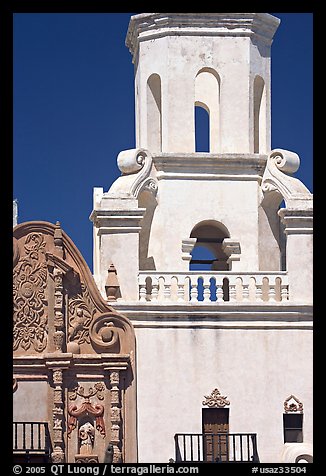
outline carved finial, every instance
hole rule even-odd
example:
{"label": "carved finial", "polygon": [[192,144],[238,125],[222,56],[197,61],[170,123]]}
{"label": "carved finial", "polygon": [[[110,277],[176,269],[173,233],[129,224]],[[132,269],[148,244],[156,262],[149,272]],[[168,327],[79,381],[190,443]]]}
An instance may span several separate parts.
{"label": "carved finial", "polygon": [[108,269],[108,275],[105,286],[105,289],[108,301],[116,301],[119,293],[120,288],[117,276],[117,272],[116,269],[113,264],[110,264],[109,268]]}
{"label": "carved finial", "polygon": [[57,252],[60,257],[63,258],[63,241],[61,225],[59,221],[57,221],[55,225],[54,236],[54,243],[56,247]]}
{"label": "carved finial", "polygon": [[230,405],[230,402],[228,401],[226,396],[222,396],[217,388],[215,388],[209,396],[205,396],[205,400],[201,403],[209,407],[225,407],[226,405]]}

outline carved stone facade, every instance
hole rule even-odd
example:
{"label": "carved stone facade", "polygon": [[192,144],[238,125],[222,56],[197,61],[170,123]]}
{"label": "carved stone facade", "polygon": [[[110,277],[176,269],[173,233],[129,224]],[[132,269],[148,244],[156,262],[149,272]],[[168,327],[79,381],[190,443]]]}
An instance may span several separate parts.
{"label": "carved stone facade", "polygon": [[[61,229],[59,222],[55,225],[45,222],[29,222],[14,227],[14,379],[13,387],[15,401],[14,412],[22,413],[25,399],[37,399],[38,385],[45,396],[35,410],[26,410],[25,421],[43,421],[48,424],[51,444],[51,460],[56,463],[71,462],[103,462],[108,446],[112,443],[114,450],[114,462],[131,462],[136,460],[136,444],[135,371],[132,356],[135,349],[135,341],[133,327],[127,319],[117,313],[101,298],[88,268],[72,242]],[[29,384],[35,382],[35,391]],[[122,425],[122,413],[126,417]]]}
{"label": "carved stone facade", "polygon": [[16,239],[14,239],[14,263],[13,286],[14,317],[13,334],[14,343],[12,349],[39,353],[46,349],[48,341],[48,314],[47,301],[45,293],[48,273],[45,254],[45,240],[41,233],[30,232],[24,239],[22,248],[20,250]]}

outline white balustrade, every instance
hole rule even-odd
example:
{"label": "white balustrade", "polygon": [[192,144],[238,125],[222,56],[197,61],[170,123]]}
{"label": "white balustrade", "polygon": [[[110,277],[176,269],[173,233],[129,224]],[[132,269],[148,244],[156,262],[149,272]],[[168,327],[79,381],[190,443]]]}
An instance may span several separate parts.
{"label": "white balustrade", "polygon": [[213,303],[220,304],[226,302],[241,302],[245,303],[256,302],[282,302],[288,300],[288,277],[286,271],[264,272],[261,271],[253,273],[247,272],[217,271],[213,272],[207,271],[200,273],[192,271],[188,272],[171,273],[155,271],[141,271],[139,274],[139,301],[146,302],[168,302]]}

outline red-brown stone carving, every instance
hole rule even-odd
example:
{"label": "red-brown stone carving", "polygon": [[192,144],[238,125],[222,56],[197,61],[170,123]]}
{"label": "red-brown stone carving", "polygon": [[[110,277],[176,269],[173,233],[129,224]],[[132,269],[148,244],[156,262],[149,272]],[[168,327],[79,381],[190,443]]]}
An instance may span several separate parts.
{"label": "red-brown stone carving", "polygon": [[45,293],[47,274],[47,269],[44,252],[45,246],[45,242],[41,233],[31,233],[27,235],[24,245],[25,256],[20,257],[14,269],[13,280],[14,323],[14,328],[13,337],[14,341],[13,345],[14,351],[20,347],[26,351],[32,346],[36,352],[41,352],[47,347],[47,336],[48,332],[47,325],[48,321],[46,312],[47,304]]}
{"label": "red-brown stone carving", "polygon": [[227,399],[227,397],[221,395],[219,390],[217,388],[212,391],[211,395],[205,397],[206,400],[203,401],[202,404],[207,406],[211,408],[213,407],[222,408],[230,404],[230,403]]}
{"label": "red-brown stone carving", "polygon": [[85,343],[90,343],[89,328],[90,324],[92,320],[96,310],[94,307],[92,309],[89,293],[87,289],[83,283],[81,283],[81,291],[79,294],[72,296],[69,300],[69,304],[68,308],[69,312],[69,341],[76,341],[79,345]]}
{"label": "red-brown stone carving", "polygon": [[303,411],[303,403],[298,400],[294,395],[290,395],[284,402],[284,412],[286,413],[295,412],[302,413]]}
{"label": "red-brown stone carving", "polygon": [[74,389],[68,398],[71,400],[77,399],[77,395],[83,398],[84,402],[80,406],[74,405],[70,406],[68,410],[69,415],[67,436],[69,437],[72,431],[76,428],[77,424],[77,419],[82,416],[89,414],[94,416],[96,420],[96,428],[104,438],[106,434],[105,427],[103,418],[104,412],[104,406],[99,403],[93,404],[90,402],[90,398],[96,396],[101,400],[104,400],[103,393],[105,387],[100,381],[93,386],[88,391],[86,395],[84,387],[80,386]]}
{"label": "red-brown stone carving", "polygon": [[[53,463],[98,461],[98,455],[104,454],[106,444],[105,435],[109,434],[114,440],[114,462],[135,461],[137,457],[136,444],[136,398],[134,353],[135,349],[135,336],[132,324],[126,317],[115,311],[101,295],[89,269],[75,245],[61,228],[59,223],[53,224],[41,221],[20,223],[14,227],[13,250],[13,291],[14,313],[13,317],[14,353],[13,357],[15,376],[13,391],[17,391],[17,381],[38,379],[48,380],[48,396],[44,401],[45,411],[48,415],[50,440],[52,445],[51,459]],[[95,429],[93,451],[98,454],[75,454],[80,437],[80,430],[88,421]],[[124,393],[121,400],[119,382],[115,384],[117,369],[123,373]],[[18,390],[15,396],[18,405],[24,405],[24,394]],[[84,388],[80,385],[71,391],[71,385],[76,385],[81,375]],[[110,378],[111,388],[107,389],[105,381],[112,371]],[[98,379],[99,371],[103,380],[94,384],[93,375]],[[64,440],[65,431],[69,432],[69,438]],[[33,414],[28,417],[33,420]]]}

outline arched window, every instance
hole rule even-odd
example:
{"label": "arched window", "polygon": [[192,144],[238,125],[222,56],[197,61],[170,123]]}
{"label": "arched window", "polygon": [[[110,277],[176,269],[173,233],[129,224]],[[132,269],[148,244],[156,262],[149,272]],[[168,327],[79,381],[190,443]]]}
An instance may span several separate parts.
{"label": "arched window", "polygon": [[214,220],[206,220],[196,225],[193,229],[190,236],[192,238],[197,238],[196,243],[192,251],[192,258],[190,262],[190,270],[229,270],[229,264],[227,263],[228,255],[223,250],[222,244],[224,239],[230,236],[228,231],[223,224]]}
{"label": "arched window", "polygon": [[[195,127],[196,151],[207,152],[218,152],[219,147],[220,105],[220,79],[216,71],[211,68],[203,68],[198,73],[195,79]],[[204,122],[205,145],[198,146],[200,142],[199,138],[203,131],[200,131],[203,127]]]}
{"label": "arched window", "polygon": [[254,153],[261,153],[266,152],[266,99],[265,84],[263,78],[257,75],[254,80]]}
{"label": "arched window", "polygon": [[210,150],[209,132],[210,132],[209,116],[209,112],[206,108],[196,104],[195,107],[195,152],[209,152]]}
{"label": "arched window", "polygon": [[161,79],[158,74],[154,73],[148,78],[147,85],[147,146],[151,152],[160,152],[162,149],[162,130],[161,107]]}

